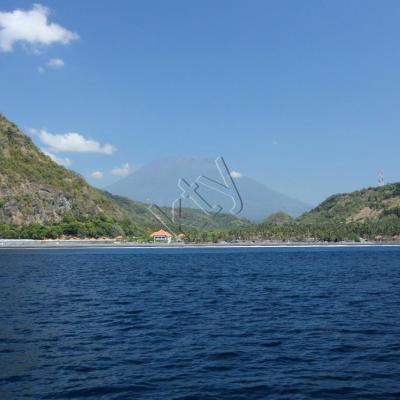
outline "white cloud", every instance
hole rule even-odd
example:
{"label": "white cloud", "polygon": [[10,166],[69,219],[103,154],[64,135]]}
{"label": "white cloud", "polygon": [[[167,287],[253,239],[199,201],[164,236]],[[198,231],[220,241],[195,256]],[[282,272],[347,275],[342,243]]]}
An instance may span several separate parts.
{"label": "white cloud", "polygon": [[242,177],[244,175],[241,172],[232,170],[230,174],[232,178],[237,179]]}
{"label": "white cloud", "polygon": [[95,171],[93,172],[92,172],[90,176],[93,178],[98,179],[102,179],[103,177],[103,173],[100,171]]}
{"label": "white cloud", "polygon": [[58,58],[51,58],[47,64],[48,67],[51,68],[58,69],[64,67],[64,61],[62,59]]}
{"label": "white cloud", "polygon": [[71,164],[71,160],[68,158],[59,157],[53,154],[47,150],[45,149],[41,149],[43,153],[49,157],[55,162],[60,165],[65,166],[70,166]]}
{"label": "white cloud", "polygon": [[38,67],[38,71],[39,73],[43,73],[47,70],[45,69],[59,69],[63,68],[65,64],[63,60],[59,58],[51,58],[45,66],[40,66]]}
{"label": "white cloud", "polygon": [[11,52],[15,44],[18,42],[26,43],[34,47],[50,45],[55,43],[68,44],[72,41],[79,38],[77,33],[70,31],[55,23],[48,21],[48,17],[50,13],[48,8],[39,4],[34,4],[31,10],[23,10],[19,9],[9,12],[0,12],[0,50],[7,52]]}
{"label": "white cloud", "polygon": [[125,176],[129,174],[130,172],[130,165],[127,163],[119,167],[114,168],[111,170],[111,174],[117,176]]}
{"label": "white cloud", "polygon": [[63,134],[54,134],[50,133],[45,130],[40,130],[39,135],[41,142],[45,145],[49,147],[50,151],[57,152],[89,152],[107,154],[112,154],[116,149],[115,147],[109,144],[105,144],[103,145],[93,139],[87,138],[78,133],[72,132],[67,133]]}

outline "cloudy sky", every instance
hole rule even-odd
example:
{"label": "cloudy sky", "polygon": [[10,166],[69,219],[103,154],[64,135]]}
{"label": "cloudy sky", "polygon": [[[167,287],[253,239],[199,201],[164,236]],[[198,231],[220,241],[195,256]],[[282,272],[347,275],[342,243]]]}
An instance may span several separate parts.
{"label": "cloudy sky", "polygon": [[139,166],[163,156],[177,155],[224,156],[239,178],[243,174],[256,178],[273,188],[311,203],[316,203],[334,192],[344,192],[376,184],[379,170],[384,169],[386,181],[400,181],[400,95],[400,40],[400,2],[359,0],[261,1],[210,0],[196,1],[132,1],[126,0],[46,1],[35,3],[17,0],[2,0],[0,4],[0,111],[19,125],[53,159],[81,173],[91,182],[101,186],[121,178]]}

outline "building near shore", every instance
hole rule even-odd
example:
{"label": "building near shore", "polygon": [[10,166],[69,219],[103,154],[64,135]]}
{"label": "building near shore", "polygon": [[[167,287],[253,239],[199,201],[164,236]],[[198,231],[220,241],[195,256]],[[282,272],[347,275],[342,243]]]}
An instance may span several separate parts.
{"label": "building near shore", "polygon": [[172,234],[166,230],[160,229],[161,230],[152,233],[151,236],[152,237],[154,242],[158,242],[171,243],[172,238]]}

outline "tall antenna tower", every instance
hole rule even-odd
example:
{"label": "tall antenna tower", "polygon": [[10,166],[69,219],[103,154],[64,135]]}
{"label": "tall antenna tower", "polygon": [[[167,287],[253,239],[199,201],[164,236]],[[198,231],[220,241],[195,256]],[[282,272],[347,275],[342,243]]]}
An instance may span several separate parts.
{"label": "tall antenna tower", "polygon": [[383,186],[385,185],[384,174],[383,170],[381,170],[378,175],[378,186]]}

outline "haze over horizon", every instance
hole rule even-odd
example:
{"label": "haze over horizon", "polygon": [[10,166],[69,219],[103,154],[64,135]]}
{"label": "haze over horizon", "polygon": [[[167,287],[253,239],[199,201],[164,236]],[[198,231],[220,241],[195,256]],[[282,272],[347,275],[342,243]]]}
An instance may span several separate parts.
{"label": "haze over horizon", "polygon": [[276,190],[311,204],[317,204],[333,193],[350,191],[377,184],[379,170],[384,170],[386,182],[400,181],[399,149],[400,145],[399,99],[399,65],[400,3],[386,0],[384,8],[376,1],[251,2],[244,7],[243,2],[233,1],[191,3],[182,1],[118,2],[118,8],[111,1],[74,3],[55,0],[34,2],[22,0],[2,0],[0,7],[0,86],[2,90],[0,112],[20,126],[48,154],[56,160],[81,174],[96,186],[104,187],[122,178],[138,167],[165,156],[178,155],[215,157],[221,154],[233,170],[257,180]]}

